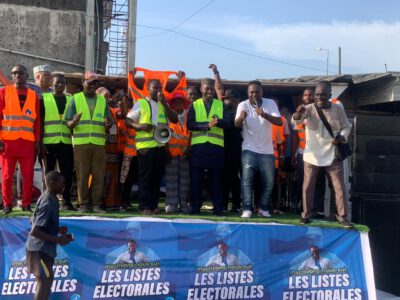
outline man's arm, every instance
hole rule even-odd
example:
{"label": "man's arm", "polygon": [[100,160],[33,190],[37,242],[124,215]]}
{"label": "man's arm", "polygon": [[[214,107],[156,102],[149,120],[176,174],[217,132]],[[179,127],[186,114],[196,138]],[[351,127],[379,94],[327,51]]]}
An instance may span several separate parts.
{"label": "man's arm", "polygon": [[169,121],[176,124],[178,121],[178,117],[177,113],[170,108],[162,92],[159,92],[157,96],[158,96],[158,101],[162,104],[167,117]]}
{"label": "man's arm", "polygon": [[340,131],[340,135],[344,137],[345,141],[348,141],[348,138],[351,132],[352,126],[348,119],[345,111],[342,105],[341,107],[341,112],[339,120],[341,129]]}
{"label": "man's arm", "polygon": [[65,235],[58,236],[54,236],[47,233],[39,226],[34,226],[31,231],[30,234],[35,237],[43,241],[46,241],[51,243],[58,244],[63,246],[67,244],[72,241],[72,238],[71,238],[64,234]]}
{"label": "man's arm", "polygon": [[139,102],[136,102],[133,107],[128,113],[125,119],[125,123],[128,128],[132,128],[136,130],[137,131],[144,131],[149,132],[154,128],[154,124],[146,124],[148,123],[140,124],[139,122],[141,113],[140,110],[140,106]]}
{"label": "man's arm", "polygon": [[234,121],[234,123],[235,127],[240,128],[242,127],[244,121],[247,116],[247,112],[244,107],[242,103],[239,103],[238,107],[237,108],[236,115]]}
{"label": "man's arm", "polygon": [[223,111],[223,118],[221,119],[217,119],[218,121],[216,125],[218,127],[224,129],[228,129],[232,128],[234,124],[233,119],[234,118],[231,112],[224,106]]}
{"label": "man's arm", "polygon": [[195,113],[193,105],[191,105],[188,112],[187,119],[187,129],[191,131],[207,131],[210,129],[209,124],[209,122],[196,122],[195,117]]}
{"label": "man's arm", "polygon": [[219,100],[223,100],[224,90],[224,89],[221,78],[220,77],[219,72],[216,65],[214,64],[210,64],[209,68],[213,71],[215,84],[214,86]]}

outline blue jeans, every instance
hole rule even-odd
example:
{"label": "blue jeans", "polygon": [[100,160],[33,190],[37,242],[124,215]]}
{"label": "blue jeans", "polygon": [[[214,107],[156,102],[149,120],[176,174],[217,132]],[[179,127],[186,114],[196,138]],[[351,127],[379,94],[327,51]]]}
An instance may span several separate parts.
{"label": "blue jeans", "polygon": [[242,153],[242,184],[243,206],[243,210],[251,210],[254,190],[254,176],[257,171],[260,175],[260,208],[263,210],[268,210],[268,206],[271,198],[271,194],[273,189],[275,176],[274,156],[271,154],[259,154],[245,149]]}

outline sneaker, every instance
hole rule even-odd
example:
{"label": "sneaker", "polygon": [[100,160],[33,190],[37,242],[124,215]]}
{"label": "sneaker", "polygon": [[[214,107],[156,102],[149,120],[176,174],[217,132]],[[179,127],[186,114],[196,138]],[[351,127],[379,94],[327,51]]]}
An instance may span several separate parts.
{"label": "sneaker", "polygon": [[100,213],[102,214],[107,212],[98,205],[94,205],[93,208],[93,212],[96,213]]}
{"label": "sneaker", "polygon": [[345,228],[348,229],[352,229],[353,227],[353,226],[348,220],[344,219],[344,220],[338,222]]}
{"label": "sneaker", "polygon": [[78,212],[83,213],[87,213],[89,212],[89,208],[85,205],[81,205],[78,210]]}
{"label": "sneaker", "polygon": [[3,210],[3,214],[7,215],[11,213],[12,211],[12,206],[10,205],[6,205]]}
{"label": "sneaker", "polygon": [[168,213],[174,213],[178,210],[177,209],[175,206],[171,205],[166,205],[165,208],[165,212]]}
{"label": "sneaker", "polygon": [[252,212],[249,210],[244,210],[241,216],[241,218],[250,218],[252,216]]}
{"label": "sneaker", "polygon": [[271,216],[269,212],[270,211],[265,211],[261,209],[259,209],[257,213],[259,217],[262,217],[271,218]]}
{"label": "sneaker", "polygon": [[308,218],[301,218],[300,220],[300,224],[305,225],[310,223],[310,219]]}
{"label": "sneaker", "polygon": [[29,205],[22,207],[22,211],[27,212],[33,212],[30,205]]}

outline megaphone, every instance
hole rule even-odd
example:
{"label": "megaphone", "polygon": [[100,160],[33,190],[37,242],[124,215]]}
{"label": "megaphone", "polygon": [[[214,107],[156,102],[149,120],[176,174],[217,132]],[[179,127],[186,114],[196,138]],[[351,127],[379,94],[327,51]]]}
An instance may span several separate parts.
{"label": "megaphone", "polygon": [[164,144],[168,143],[171,138],[172,134],[171,130],[168,126],[163,124],[164,125],[158,125],[154,130],[153,135],[155,140],[159,143]]}

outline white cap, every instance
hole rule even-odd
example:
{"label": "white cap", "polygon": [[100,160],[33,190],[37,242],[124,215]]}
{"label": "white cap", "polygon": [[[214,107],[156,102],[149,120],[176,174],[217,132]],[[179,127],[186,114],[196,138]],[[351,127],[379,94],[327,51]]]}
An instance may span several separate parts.
{"label": "white cap", "polygon": [[51,66],[49,65],[38,65],[40,66],[35,66],[33,69],[33,74],[35,74],[39,72],[51,72]]}

